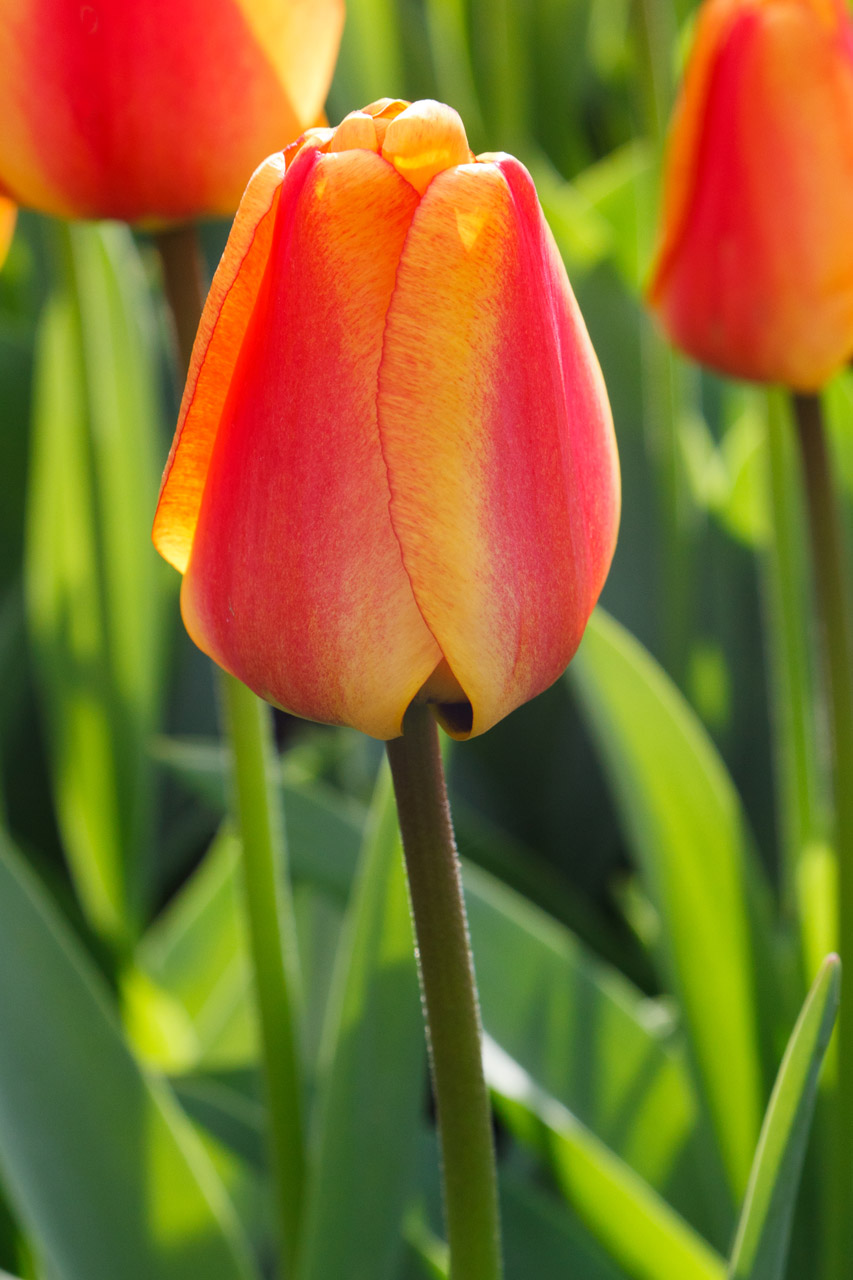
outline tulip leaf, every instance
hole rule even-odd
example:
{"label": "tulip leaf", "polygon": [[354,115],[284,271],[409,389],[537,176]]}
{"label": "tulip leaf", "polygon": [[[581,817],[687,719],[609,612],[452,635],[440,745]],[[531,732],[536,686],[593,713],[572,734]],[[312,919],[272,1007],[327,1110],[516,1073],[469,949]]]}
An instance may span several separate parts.
{"label": "tulip leaf", "polygon": [[555,1198],[539,1190],[535,1184],[508,1173],[501,1180],[501,1200],[502,1234],[506,1271],[509,1276],[535,1276],[537,1280],[565,1280],[569,1277],[580,1277],[584,1280],[624,1280],[625,1273],[566,1207]]}
{"label": "tulip leaf", "polygon": [[[187,1013],[196,1041],[195,1066],[244,1065],[256,1056],[256,1028],[248,995],[250,976],[242,914],[242,894],[237,878],[239,842],[225,825],[201,864],[145,935],[136,953],[138,966],[165,995],[177,1001]],[[339,911],[348,894],[362,836],[363,812],[358,805],[345,805],[331,789],[310,782],[284,785],[284,813],[290,861],[295,888],[298,921],[308,933],[306,890],[317,890],[329,907]],[[157,756],[173,766],[219,809],[224,808],[224,754],[209,744],[162,744]],[[303,966],[307,982],[313,983],[316,967],[304,953]],[[322,1006],[308,999],[306,1010],[312,1020],[322,1016]],[[175,1062],[165,1059],[161,1065],[172,1070]]]}
{"label": "tulip leaf", "polygon": [[[698,1146],[698,1109],[690,1075],[662,1008],[638,992],[624,977],[589,953],[566,928],[478,868],[466,865],[464,873],[469,920],[483,1021],[486,1031],[538,1084],[574,1114],[653,1186],[702,1212],[713,1209],[707,1177],[698,1177],[703,1151]],[[715,1189],[716,1215],[705,1212],[699,1225],[727,1239],[731,1224],[722,1209],[726,1201],[724,1185]],[[507,983],[508,963],[512,971],[513,983]]]}
{"label": "tulip leaf", "polygon": [[5,838],[0,837],[0,1128],[0,1159],[8,1192],[49,1271],[58,1280],[200,1280],[249,1280],[255,1275],[248,1252],[218,1178],[166,1085],[147,1078],[127,1049],[104,990],[52,905]]}
{"label": "tulip leaf", "polygon": [[569,671],[614,787],[616,799],[648,892],[661,920],[663,962],[682,1009],[689,1042],[734,1198],[739,1201],[745,1191],[762,1115],[762,1074],[754,968],[753,914],[750,901],[756,869],[748,861],[748,834],[737,794],[723,764],[694,713],[652,658],[614,621],[598,609]]}
{"label": "tulip leaf", "polygon": [[484,1060],[487,1080],[498,1112],[515,1136],[540,1153],[549,1164],[567,1204],[631,1280],[724,1280],[725,1265],[722,1259],[651,1187],[590,1132],[572,1113],[535,1084],[521,1067],[491,1041],[486,1041]]}
{"label": "tulip leaf", "polygon": [[[730,1239],[731,1213],[724,1184],[714,1182],[704,1136],[697,1130],[697,1107],[692,1082],[663,1010],[585,948],[570,931],[493,876],[466,862],[462,868],[485,1029],[535,1078],[713,1239]],[[147,934],[139,953],[140,964],[156,983],[187,1010],[199,1043],[197,1069],[249,1063],[255,1051],[245,997],[248,974],[234,876],[238,844],[224,830],[197,872]],[[297,884],[315,885],[336,899],[345,895],[360,832],[355,810],[343,807],[333,791],[313,783],[288,783],[284,787],[290,857]],[[160,741],[158,755],[219,807],[224,756],[213,744]],[[514,982],[506,986],[507,957],[512,956]],[[482,844],[492,837],[489,831],[477,833]]]}
{"label": "tulip leaf", "polygon": [[40,693],[46,721],[57,819],[80,900],[94,928],[116,945],[124,945],[140,916],[145,894],[142,852],[149,837],[151,774],[147,745],[159,711],[161,673],[162,569],[150,548],[149,529],[158,480],[157,406],[147,290],[129,231],[112,226],[75,226],[57,231],[66,278],[48,305],[38,343],[26,555],[26,595]]}
{"label": "tulip leaf", "polygon": [[[295,882],[306,879],[342,900],[348,896],[360,844],[365,814],[361,805],[320,782],[294,778],[285,758],[274,763],[275,774],[281,779],[283,807],[291,875]],[[227,748],[217,740],[191,740],[161,737],[156,740],[153,748],[156,759],[174,773],[219,814],[227,811]]]}
{"label": "tulip leaf", "polygon": [[820,1069],[830,1039],[839,1002],[841,966],[836,955],[826,958],[817,976],[790,1037],[767,1110],[733,1249],[729,1271],[730,1280],[781,1280],[784,1273],[793,1214],[815,1101]]}
{"label": "tulip leaf", "polygon": [[408,898],[389,771],[381,770],[348,915],[339,946],[320,1060],[317,1128],[307,1186],[304,1235],[297,1273],[299,1280],[324,1280],[333,1275],[378,1280],[392,1277],[400,1247],[403,1212],[414,1169],[415,1146],[411,1137],[417,1130],[424,1097],[426,1053]]}

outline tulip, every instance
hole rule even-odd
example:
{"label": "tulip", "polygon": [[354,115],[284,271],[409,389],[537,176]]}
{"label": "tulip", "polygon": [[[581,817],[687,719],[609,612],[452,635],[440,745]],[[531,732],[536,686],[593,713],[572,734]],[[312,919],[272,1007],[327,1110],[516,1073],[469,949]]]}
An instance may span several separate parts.
{"label": "tulip", "polygon": [[0,267],[2,267],[10,247],[15,225],[17,209],[13,202],[0,195]]}
{"label": "tulip", "polygon": [[204,214],[232,214],[257,161],[319,119],[332,73],[343,21],[343,0],[95,0],[82,4],[60,0],[5,0],[0,11],[0,186],[18,202],[52,214],[69,217],[109,217],[153,223],[188,219]]}
{"label": "tulip", "polygon": [[801,391],[816,391],[853,354],[853,31],[841,0],[708,0],[700,12],[695,39],[672,128],[666,167],[662,234],[648,299],[673,341],[693,357],[728,374],[760,381],[781,382]]}
{"label": "tulip", "polygon": [[304,718],[354,726],[382,740],[398,736],[407,706],[419,695],[454,737],[476,735],[553,682],[571,659],[606,576],[615,543],[619,503],[618,467],[610,412],[598,364],[528,172],[508,154],[472,156],[459,115],[438,103],[383,100],[347,117],[337,129],[314,130],[260,166],[248,186],[204,311],[153,530],[156,547],[181,572],[183,621],[199,648],[269,701]]}

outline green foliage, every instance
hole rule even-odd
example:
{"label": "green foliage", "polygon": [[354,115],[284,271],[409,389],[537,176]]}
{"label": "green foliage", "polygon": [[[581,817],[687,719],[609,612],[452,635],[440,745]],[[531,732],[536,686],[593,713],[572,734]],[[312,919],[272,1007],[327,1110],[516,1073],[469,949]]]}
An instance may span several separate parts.
{"label": "green foliage", "polygon": [[836,1017],[840,992],[840,964],[837,957],[829,957],[820,969],[791,1036],[767,1110],[733,1249],[729,1273],[733,1280],[777,1280],[784,1274],[789,1237],[800,1176],[817,1091],[818,1077]]}
{"label": "green foliage", "polygon": [[0,1017],[5,1032],[0,1041],[0,1156],[9,1193],[38,1250],[57,1280],[125,1276],[130,1280],[197,1275],[217,1280],[250,1280],[255,1275],[225,1194],[192,1129],[165,1085],[147,1076],[132,1058],[101,982],[6,838],[0,842]]}

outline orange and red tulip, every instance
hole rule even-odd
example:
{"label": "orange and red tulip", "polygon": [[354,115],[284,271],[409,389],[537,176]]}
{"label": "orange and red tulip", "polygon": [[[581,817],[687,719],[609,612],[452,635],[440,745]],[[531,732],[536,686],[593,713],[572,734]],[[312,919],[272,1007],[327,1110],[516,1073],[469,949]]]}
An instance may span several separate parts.
{"label": "orange and red tulip", "polygon": [[109,217],[148,222],[186,219],[205,214],[232,214],[260,158],[285,145],[320,117],[335,61],[343,20],[343,0],[93,0],[87,4],[62,0],[3,0],[0,16],[0,185],[21,204],[68,217]]}
{"label": "orange and red tulip", "polygon": [[405,709],[417,695],[434,703],[439,720],[458,738],[479,733],[552,683],[569,663],[603,584],[613,554],[619,511],[618,465],[609,406],[598,364],[527,170],[508,154],[472,156],[459,115],[438,103],[383,101],[351,115],[336,129],[315,130],[259,167],[247,189],[204,311],[155,521],[154,540],[161,553],[184,574],[181,609],[190,634],[203,651],[269,701],[308,719],[354,726],[382,740],[399,735]]}
{"label": "orange and red tulip", "polygon": [[707,0],[699,16],[694,44],[672,127],[666,168],[662,235],[649,298],[673,342],[699,361],[730,374],[754,380],[785,383],[804,392],[818,389],[853,354],[853,29],[841,0]]}

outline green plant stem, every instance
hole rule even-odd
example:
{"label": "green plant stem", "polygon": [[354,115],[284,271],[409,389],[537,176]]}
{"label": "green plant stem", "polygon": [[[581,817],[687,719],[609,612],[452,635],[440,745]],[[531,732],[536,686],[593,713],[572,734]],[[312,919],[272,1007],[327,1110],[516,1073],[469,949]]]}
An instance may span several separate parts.
{"label": "green plant stem", "polygon": [[[232,751],[234,794],[241,840],[245,896],[269,1118],[268,1134],[282,1274],[292,1275],[298,1246],[305,1167],[302,1088],[297,1028],[300,984],[293,907],[278,796],[271,774],[274,756],[270,709],[240,682],[222,672],[221,687]],[[161,263],[165,293],[172,313],[180,368],[186,374],[204,301],[203,274],[196,228],[191,224],[157,233],[155,240]]]}
{"label": "green plant stem", "polygon": [[445,1208],[450,1252],[450,1280],[499,1280],[501,1269],[495,1162],[489,1099],[483,1072],[481,1026],[460,873],[444,779],[436,724],[428,705],[414,703],[405,716],[403,736],[387,743],[404,849],[426,1015],[428,1041],[443,1160]]}
{"label": "green plant stem", "polygon": [[[793,401],[806,493],[812,557],[833,751],[832,762],[836,849],[838,864],[838,939],[842,960],[853,957],[853,688],[851,626],[843,529],[840,508],[833,484],[820,401],[816,395],[794,395]],[[835,1167],[830,1185],[829,1275],[850,1280],[853,1239],[853,997],[853,991],[841,1000],[838,1025],[838,1068],[834,1134]]]}
{"label": "green plant stem", "polygon": [[154,238],[161,264],[164,289],[173,321],[176,346],[182,374],[185,375],[189,367],[192,350],[205,299],[202,261],[195,224],[189,223],[159,231]]}
{"label": "green plant stem", "polygon": [[[781,845],[781,892],[783,908],[789,919],[796,919],[802,861],[812,847],[826,839],[827,798],[823,792],[814,741],[814,688],[806,604],[809,580],[805,517],[801,509],[796,447],[791,432],[790,416],[784,394],[775,388],[767,392],[768,470],[772,533],[762,564],[766,625],[765,630],[771,673],[771,692],[777,760],[778,815]],[[834,936],[824,948],[822,954],[838,945]]]}
{"label": "green plant stem", "polygon": [[[695,627],[696,512],[687,481],[680,439],[680,423],[696,405],[699,385],[647,315],[640,325],[642,420],[646,451],[655,481],[658,559],[661,567],[661,605],[658,614],[667,621],[660,638],[666,667],[679,684],[685,684]],[[674,92],[671,52],[679,28],[673,0],[634,0],[631,8],[634,50],[636,56],[635,99],[640,128],[650,145],[657,171],[662,166],[667,128]],[[641,177],[636,186],[638,249],[642,278],[647,274],[657,236],[660,184]]]}
{"label": "green plant stem", "polygon": [[298,967],[293,909],[289,893],[282,823],[269,780],[274,757],[269,710],[243,683],[223,672],[222,687],[233,754],[233,781],[243,849],[242,860],[250,943],[259,1016],[269,1120],[269,1144],[276,1197],[277,1219],[281,1227],[284,1273],[291,1275],[298,1245],[305,1166],[300,1064],[297,1029]]}

